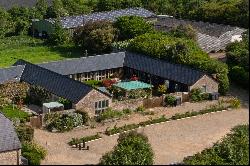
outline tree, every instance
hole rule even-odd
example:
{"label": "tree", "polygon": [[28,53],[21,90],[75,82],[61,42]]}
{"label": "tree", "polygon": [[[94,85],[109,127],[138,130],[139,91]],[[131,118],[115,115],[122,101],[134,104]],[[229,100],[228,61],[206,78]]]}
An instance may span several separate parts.
{"label": "tree", "polygon": [[60,20],[57,19],[55,20],[54,29],[53,33],[49,35],[48,39],[48,43],[53,45],[57,45],[55,46],[66,44],[70,42],[70,35],[67,30],[63,29],[63,27],[61,25]]}
{"label": "tree", "polygon": [[0,38],[4,37],[7,32],[9,32],[11,26],[11,22],[9,21],[10,17],[9,13],[4,10],[4,9],[0,7]]}
{"label": "tree", "polygon": [[195,29],[190,25],[179,25],[179,26],[172,28],[169,33],[175,37],[182,38],[184,38],[196,40],[197,38],[197,33]]}
{"label": "tree", "polygon": [[132,131],[133,132],[119,134],[120,135],[117,141],[118,141],[118,145],[115,146],[113,151],[106,153],[100,160],[100,164],[105,165],[152,165],[154,156],[153,151],[150,144],[148,143],[148,139],[145,135]]}
{"label": "tree", "polygon": [[118,29],[119,33],[119,39],[121,40],[125,40],[133,38],[139,35],[145,34],[146,33],[153,32],[153,26],[149,23],[145,21],[142,17],[134,16],[122,16],[124,17],[119,17],[115,23],[114,22],[114,27]]}
{"label": "tree", "polygon": [[89,50],[87,51],[91,53],[96,53],[98,54],[110,52],[112,47],[112,43],[113,43],[116,37],[116,30],[117,29],[113,28],[112,23],[105,21],[100,21],[96,22],[90,22],[86,23],[83,27],[79,27],[75,32],[73,38],[76,45],[82,47],[84,51],[85,50]]}
{"label": "tree", "polygon": [[46,14],[47,14],[48,6],[47,0],[38,0],[35,7],[37,11],[37,15],[39,15],[37,17],[41,19],[45,18]]}
{"label": "tree", "polygon": [[48,8],[47,15],[46,17],[49,18],[57,18],[67,16],[68,14],[67,10],[65,10],[63,4],[61,0],[53,0],[52,3],[52,5]]}

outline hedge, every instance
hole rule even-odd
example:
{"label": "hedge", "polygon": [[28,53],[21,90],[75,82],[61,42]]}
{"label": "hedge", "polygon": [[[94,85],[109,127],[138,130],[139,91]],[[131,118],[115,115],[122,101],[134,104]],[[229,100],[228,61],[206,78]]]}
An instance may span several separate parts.
{"label": "hedge", "polygon": [[72,146],[73,145],[74,145],[84,142],[82,141],[86,142],[97,139],[102,138],[99,134],[95,134],[97,135],[94,135],[83,137],[79,139],[80,138],[71,138],[73,139],[69,142],[67,143]]}

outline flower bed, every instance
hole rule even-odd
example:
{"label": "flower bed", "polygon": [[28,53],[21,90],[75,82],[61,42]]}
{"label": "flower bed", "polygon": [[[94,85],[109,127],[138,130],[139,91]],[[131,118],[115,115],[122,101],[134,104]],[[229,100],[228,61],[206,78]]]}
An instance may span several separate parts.
{"label": "flower bed", "polygon": [[69,142],[67,143],[72,146],[73,145],[75,145],[83,142],[87,142],[101,138],[102,138],[99,134],[95,134],[97,135],[94,135],[83,137],[79,139],[80,138],[71,138],[73,139]]}

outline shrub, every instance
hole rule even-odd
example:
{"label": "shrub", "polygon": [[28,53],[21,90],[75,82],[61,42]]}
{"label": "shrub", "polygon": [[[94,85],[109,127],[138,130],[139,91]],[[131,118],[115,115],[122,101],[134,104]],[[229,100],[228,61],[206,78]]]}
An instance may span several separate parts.
{"label": "shrub", "polygon": [[76,110],[77,115],[78,114],[81,114],[82,116],[82,123],[85,124],[87,123],[90,117],[89,116],[87,112],[82,110]]}
{"label": "shrub", "polygon": [[191,101],[196,102],[204,100],[203,99],[203,97],[207,97],[205,96],[203,96],[201,90],[202,89],[193,89],[190,91],[190,95]]}
{"label": "shrub", "polygon": [[130,133],[121,134],[118,139],[118,143],[119,144],[114,147],[113,151],[106,153],[100,160],[100,164],[103,165],[152,165],[154,156],[153,151],[150,144],[148,143],[148,139],[145,135],[133,132],[128,132]]}
{"label": "shrub", "polygon": [[130,109],[124,109],[121,111],[125,114],[131,114],[133,111]]}
{"label": "shrub", "polygon": [[116,80],[107,79],[102,81],[102,85],[105,87],[110,87],[117,82],[116,81]]}
{"label": "shrub", "polygon": [[136,109],[134,112],[140,112],[138,113],[143,112],[145,111],[145,108],[142,106],[140,106],[137,108]]}
{"label": "shrub", "polygon": [[109,108],[103,112],[97,117],[97,121],[100,122],[108,119],[119,118],[123,116],[124,115],[122,111],[113,110],[110,108]]}
{"label": "shrub", "polygon": [[168,95],[165,97],[165,102],[167,106],[175,106],[176,98],[174,96]]}
{"label": "shrub", "polygon": [[47,113],[44,118],[45,126],[49,131],[53,131],[51,130],[55,129],[61,132],[73,130],[72,129],[75,127],[82,125],[84,121],[82,120],[84,120],[82,115],[78,113],[61,114],[59,113]]}
{"label": "shrub", "polygon": [[29,165],[40,165],[41,160],[45,159],[46,154],[47,156],[47,152],[44,148],[37,144],[33,142],[30,143],[26,142],[22,144],[22,151],[21,149],[22,156],[28,159]]}
{"label": "shrub", "polygon": [[97,139],[101,138],[102,137],[98,134],[94,135],[83,137],[79,139],[80,138],[72,138],[72,139],[68,144],[72,146],[73,145],[74,145],[84,142],[82,141],[86,142]]}
{"label": "shrub", "polygon": [[157,89],[158,96],[159,95],[161,95],[166,93],[167,92],[167,88],[166,85],[162,84],[164,85],[159,85]]}
{"label": "shrub", "polygon": [[25,125],[21,125],[16,127],[15,128],[16,132],[18,137],[21,142],[28,141],[29,141],[29,142],[33,140],[34,134],[34,129],[30,126]]}
{"label": "shrub", "polygon": [[158,123],[165,122],[169,120],[167,119],[166,119],[164,115],[159,118],[154,119],[142,122],[139,123],[139,126],[143,126],[143,127],[147,125]]}
{"label": "shrub", "polygon": [[230,107],[236,109],[241,107],[241,103],[239,99],[235,98],[234,98],[230,100]]}

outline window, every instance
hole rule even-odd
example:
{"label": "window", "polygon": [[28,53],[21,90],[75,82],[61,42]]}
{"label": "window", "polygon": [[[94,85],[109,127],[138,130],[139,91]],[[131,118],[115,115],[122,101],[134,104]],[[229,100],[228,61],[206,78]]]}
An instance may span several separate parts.
{"label": "window", "polygon": [[95,114],[98,115],[106,110],[109,106],[109,100],[101,100],[103,101],[99,101],[95,102]]}
{"label": "window", "polygon": [[207,91],[207,86],[205,85],[203,85],[201,89],[202,93],[206,93]]}

